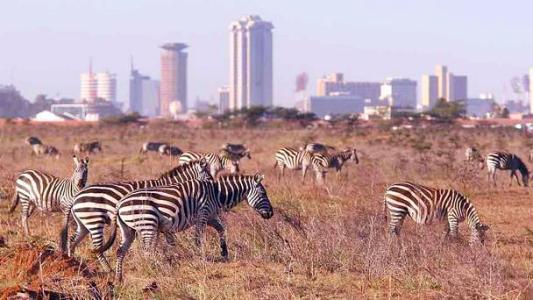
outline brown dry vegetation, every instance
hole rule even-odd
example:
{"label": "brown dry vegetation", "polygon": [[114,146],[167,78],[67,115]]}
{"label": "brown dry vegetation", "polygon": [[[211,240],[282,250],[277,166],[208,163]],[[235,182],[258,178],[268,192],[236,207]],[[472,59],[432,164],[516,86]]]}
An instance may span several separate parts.
{"label": "brown dry vegetation", "polygon": [[[151,124],[143,129],[136,125],[104,127],[97,125],[74,127],[7,125],[0,127],[0,193],[6,198],[0,201],[0,236],[8,246],[0,248],[0,287],[5,296],[22,286],[32,289],[43,288],[83,298],[90,296],[87,287],[92,281],[103,292],[112,276],[95,272],[100,269],[90,252],[89,239],[84,240],[73,259],[66,259],[56,254],[47,254],[47,247],[56,247],[61,219],[59,215],[43,216],[37,212],[29,219],[33,237],[28,240],[23,236],[19,219],[19,209],[12,215],[7,215],[15,174],[25,168],[38,168],[63,177],[70,176],[73,167],[70,152],[75,142],[100,139],[104,146],[104,154],[91,156],[89,183],[109,181],[151,178],[172,167],[175,162],[155,156],[142,157],[137,153],[143,141],[152,140],[168,141],[184,149],[212,151],[224,142],[245,142],[252,150],[252,160],[242,160],[243,172],[263,171],[270,199],[275,207],[275,217],[265,221],[244,204],[224,216],[228,231],[230,262],[218,262],[218,241],[213,230],[207,230],[207,260],[199,258],[193,246],[191,230],[179,235],[179,245],[173,248],[160,241],[161,250],[145,257],[136,241],[125,262],[125,284],[114,292],[122,299],[143,298],[143,287],[155,281],[159,287],[154,296],[164,299],[187,298],[201,299],[224,298],[444,298],[519,298],[533,296],[531,287],[533,272],[533,237],[531,188],[508,187],[508,174],[499,173],[500,189],[487,187],[485,170],[479,173],[475,166],[465,166],[463,161],[465,145],[476,145],[485,153],[490,150],[503,149],[516,152],[525,159],[531,146],[530,138],[512,130],[466,130],[447,128],[392,132],[375,129],[344,130],[264,129],[186,129],[174,124]],[[450,242],[442,239],[443,224],[421,227],[407,220],[402,231],[401,246],[389,238],[382,212],[383,193],[388,184],[402,180],[410,180],[432,186],[456,188],[471,198],[484,222],[491,226],[486,247],[468,247],[468,230],[464,224],[460,225],[461,240]],[[273,153],[282,146],[297,146],[310,141],[320,141],[337,146],[356,146],[359,152],[360,164],[347,166],[339,180],[330,175],[327,181],[329,192],[314,186],[310,178],[303,186],[298,175],[291,173],[279,182],[273,169]],[[23,138],[34,134],[63,151],[63,158],[32,158]],[[115,247],[107,254],[114,263]]]}

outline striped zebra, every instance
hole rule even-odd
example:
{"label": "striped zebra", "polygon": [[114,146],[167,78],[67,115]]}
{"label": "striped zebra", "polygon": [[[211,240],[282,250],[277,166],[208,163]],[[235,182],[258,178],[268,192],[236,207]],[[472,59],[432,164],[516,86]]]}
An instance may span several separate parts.
{"label": "striped zebra", "polygon": [[485,238],[485,232],[490,227],[481,223],[475,208],[469,200],[462,194],[452,189],[436,189],[408,182],[392,184],[386,191],[384,197],[384,215],[386,220],[388,210],[391,219],[389,225],[391,234],[399,235],[405,217],[409,215],[413,221],[419,224],[429,224],[435,221],[442,221],[447,220],[447,225],[446,236],[456,237],[458,230],[458,222],[466,221],[471,230],[471,237],[470,242],[473,243],[478,241],[483,243]]}
{"label": "striped zebra", "polygon": [[268,219],[273,216],[273,209],[264,186],[262,185],[263,175],[257,174],[253,176],[235,175],[222,176],[216,181],[188,181],[180,184],[154,188],[134,192],[125,197],[118,205],[118,221],[122,238],[120,245],[117,251],[116,278],[118,282],[122,282],[122,267],[124,258],[136,235],[140,236],[145,250],[154,249],[158,232],[169,233],[172,237],[175,232],[183,231],[194,225],[196,226],[195,237],[196,244],[201,250],[205,228],[207,226],[213,227],[219,235],[222,258],[227,259],[228,255],[225,233],[225,228],[219,217],[220,210],[228,211],[245,199],[263,218]]}
{"label": "striped zebra", "polygon": [[222,149],[218,154],[214,153],[205,153],[201,152],[187,151],[183,153],[179,156],[179,165],[193,161],[198,160],[202,158],[205,158],[210,167],[210,172],[212,177],[215,178],[218,173],[224,169],[229,170],[233,174],[239,173],[239,161],[234,158],[230,153]]}
{"label": "striped zebra", "polygon": [[313,155],[311,159],[311,163],[317,176],[317,180],[321,181],[324,180],[326,171],[331,168],[335,169],[338,178],[340,175],[340,173],[345,163],[350,160],[357,164],[359,163],[356,148],[340,151],[334,154],[322,154],[318,153]]}
{"label": "striped zebra", "polygon": [[511,170],[510,179],[510,187],[513,181],[513,177],[515,177],[519,186],[520,184],[517,173],[516,172],[517,170],[521,173],[523,185],[527,187],[529,180],[529,172],[527,167],[523,161],[516,155],[511,153],[505,152],[494,152],[488,154],[485,160],[487,165],[488,173],[488,181],[493,183],[494,186],[496,186],[496,180],[495,178],[496,170]]}
{"label": "striped zebra", "polygon": [[279,175],[284,176],[285,168],[292,170],[302,170],[302,180],[304,182],[308,167],[311,165],[313,154],[307,151],[303,150],[298,150],[294,148],[290,147],[284,147],[275,152],[275,159],[274,168],[279,168],[278,178]]}
{"label": "striped zebra", "polygon": [[[60,178],[35,170],[27,170],[21,173],[16,180],[16,188],[12,204],[8,212],[12,213],[20,201],[21,205],[21,215],[22,223],[26,236],[30,235],[28,224],[28,219],[31,214],[30,211],[36,208],[44,212],[62,212],[64,215],[64,227],[67,227],[70,219],[70,206],[77,192],[86,186],[88,175],[88,169],[89,159],[80,159],[74,155],[75,170],[71,178]],[[63,248],[66,244],[66,232],[62,230],[61,237],[61,245]]]}
{"label": "striped zebra", "polygon": [[74,252],[75,248],[83,239],[88,234],[91,236],[93,252],[95,252],[98,260],[106,271],[110,271],[111,269],[103,253],[114,243],[116,230],[112,229],[113,234],[104,245],[104,227],[108,224],[112,224],[112,228],[116,228],[117,205],[125,195],[133,191],[141,190],[153,187],[174,184],[194,179],[203,180],[211,180],[212,178],[208,172],[207,167],[207,163],[204,159],[179,166],[161,175],[158,179],[129,182],[96,184],[89,186],[77,194],[72,205],[72,213],[77,225],[77,229],[70,239],[68,254],[70,257]]}

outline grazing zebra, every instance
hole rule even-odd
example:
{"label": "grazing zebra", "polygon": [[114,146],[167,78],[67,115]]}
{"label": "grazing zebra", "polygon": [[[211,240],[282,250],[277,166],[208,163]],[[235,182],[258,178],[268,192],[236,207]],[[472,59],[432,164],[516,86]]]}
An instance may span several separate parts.
{"label": "grazing zebra", "polygon": [[75,154],[86,153],[90,153],[103,152],[102,146],[100,141],[92,141],[94,142],[82,143],[78,143],[74,145],[74,149],[73,150]]}
{"label": "grazing zebra", "polygon": [[142,154],[146,154],[148,152],[159,152],[160,147],[164,145],[169,146],[171,146],[167,143],[159,142],[145,142],[142,146],[140,150],[141,155]]}
{"label": "grazing zebra", "polygon": [[183,231],[196,224],[196,244],[200,249],[206,225],[212,227],[219,233],[221,254],[224,259],[228,258],[228,253],[225,235],[225,228],[219,217],[219,212],[223,210],[228,211],[245,199],[263,218],[268,219],[273,216],[273,209],[264,187],[261,182],[264,176],[257,174],[253,176],[235,175],[222,176],[216,181],[189,181],[180,184],[137,191],[126,196],[118,206],[118,221],[122,237],[121,243],[117,251],[116,278],[118,282],[122,282],[122,266],[124,258],[136,235],[140,236],[145,250],[154,249],[157,233],[161,231],[172,237],[174,232]]}
{"label": "grazing zebra", "polygon": [[163,145],[161,145],[158,150],[158,151],[161,156],[165,156],[178,157],[184,152],[179,148],[175,146]]}
{"label": "grazing zebra", "polygon": [[389,226],[391,234],[399,235],[405,216],[409,215],[413,221],[419,224],[429,224],[434,221],[442,221],[447,220],[448,225],[446,235],[457,236],[458,226],[458,222],[466,221],[471,230],[471,243],[479,241],[483,244],[485,237],[485,232],[490,227],[481,223],[475,208],[469,200],[462,194],[452,189],[435,189],[408,182],[392,184],[386,191],[384,197],[384,217],[387,218],[387,209],[391,218]]}
{"label": "grazing zebra", "polygon": [[[69,179],[63,179],[35,170],[27,170],[20,174],[16,181],[16,188],[12,204],[9,210],[10,214],[14,211],[19,202],[21,203],[21,216],[25,234],[29,237],[28,218],[29,218],[30,206],[35,207],[44,212],[57,212],[61,211],[64,215],[64,227],[68,226],[70,214],[70,206],[77,192],[85,187],[88,177],[88,166],[89,162],[88,158],[84,159],[80,159],[74,156],[75,168],[73,176]],[[61,244],[63,247],[66,243],[66,232],[61,232]]]}
{"label": "grazing zebra", "polygon": [[313,155],[311,159],[311,163],[317,176],[317,180],[322,181],[324,178],[328,168],[332,168],[336,169],[337,177],[339,177],[344,163],[350,160],[358,164],[359,162],[356,149],[355,148],[351,149],[347,149],[343,151],[338,152],[334,154],[322,154],[318,153]]}
{"label": "grazing zebra", "polygon": [[30,145],[43,144],[41,140],[39,138],[31,136],[31,137],[26,138],[25,142]]}
{"label": "grazing zebra", "polygon": [[510,186],[512,185],[513,177],[515,177],[519,186],[520,184],[517,173],[516,172],[517,170],[521,173],[523,185],[527,187],[529,180],[529,172],[527,167],[523,161],[516,155],[511,153],[503,152],[495,152],[489,153],[486,157],[486,162],[488,170],[488,181],[493,183],[494,186],[496,186],[496,182],[495,175],[497,169],[504,170],[511,170],[510,179]]}
{"label": "grazing zebra", "polygon": [[[70,239],[70,243],[68,251],[70,257],[73,253],[75,248],[83,239],[88,233],[92,241],[93,250],[101,264],[106,271],[110,271],[110,267],[103,253],[114,243],[116,222],[117,205],[125,195],[133,191],[146,189],[152,187],[174,184],[194,179],[203,180],[210,180],[212,179],[207,170],[207,163],[204,159],[177,167],[161,175],[158,179],[129,182],[96,184],[89,186],[77,194],[72,205],[72,213],[77,225],[77,230]],[[104,229],[105,225],[111,223],[113,228],[112,235],[104,246]]]}
{"label": "grazing zebra", "polygon": [[208,153],[188,151],[185,152],[180,155],[179,160],[179,165],[193,161],[198,160],[204,157],[208,163],[210,167],[210,172],[212,177],[215,178],[218,173],[224,169],[228,170],[233,174],[239,173],[239,161],[234,159],[227,151],[221,150],[218,154],[212,153]]}

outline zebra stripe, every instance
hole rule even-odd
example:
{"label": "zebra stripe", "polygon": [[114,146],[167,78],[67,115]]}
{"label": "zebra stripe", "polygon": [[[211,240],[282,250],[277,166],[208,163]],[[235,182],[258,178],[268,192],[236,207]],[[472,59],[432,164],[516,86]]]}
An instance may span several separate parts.
{"label": "zebra stripe", "polygon": [[222,149],[218,154],[212,153],[205,153],[201,152],[187,151],[181,154],[179,158],[179,164],[182,164],[201,159],[205,158],[210,167],[210,172],[212,177],[215,178],[218,173],[224,169],[228,170],[233,174],[239,173],[239,159],[241,158],[236,158],[227,151]]}
{"label": "zebra stripe", "polygon": [[384,214],[386,219],[388,209],[391,219],[389,225],[391,234],[399,235],[404,219],[408,214],[417,224],[429,224],[435,221],[442,221],[446,219],[448,224],[446,235],[450,234],[453,237],[457,236],[458,226],[458,222],[466,221],[471,230],[471,242],[479,241],[484,243],[485,232],[489,227],[481,223],[475,208],[465,196],[454,190],[450,189],[436,189],[408,182],[392,184],[386,191],[384,197]]}
{"label": "zebra stripe", "polygon": [[230,210],[246,198],[249,205],[255,209],[263,218],[267,219],[273,217],[273,210],[265,189],[262,184],[263,176],[259,175],[252,176],[234,175],[222,176],[216,181],[200,181],[194,180],[175,185],[148,189],[131,193],[118,205],[118,221],[122,238],[121,244],[117,252],[116,281],[122,281],[122,266],[124,258],[137,233],[141,238],[145,250],[154,249],[157,233],[162,230],[168,237],[173,237],[173,233],[183,231],[196,224],[196,245],[201,247],[205,226],[213,227],[219,234],[222,258],[227,259],[228,253],[225,238],[225,228],[219,217],[220,210]]}
{"label": "zebra stripe", "polygon": [[44,212],[62,212],[64,215],[64,226],[60,236],[61,246],[64,247],[66,243],[66,233],[64,230],[69,221],[70,211],[71,204],[77,192],[85,187],[88,177],[88,158],[80,160],[74,155],[75,169],[72,178],[59,178],[49,174],[36,170],[27,170],[20,174],[16,180],[16,188],[10,212],[14,211],[19,202],[21,203],[21,215],[22,223],[26,236],[30,235],[28,224],[28,219],[30,215],[30,209],[36,208]]}
{"label": "zebra stripe", "polygon": [[313,155],[311,159],[311,164],[314,168],[318,180],[323,180],[328,169],[334,168],[337,173],[337,176],[339,176],[343,166],[346,162],[350,160],[358,164],[359,162],[356,149],[347,149],[334,154],[322,154],[318,153]]}
{"label": "zebra stripe", "polygon": [[297,150],[294,148],[289,147],[285,147],[278,150],[275,154],[275,161],[274,168],[279,168],[281,176],[285,175],[284,174],[285,168],[292,170],[302,170],[302,181],[304,180],[307,172],[307,169],[311,163],[312,154],[310,152],[303,150]]}
{"label": "zebra stripe", "polygon": [[[114,233],[104,246],[104,229],[105,225],[111,223],[115,228],[116,224],[117,205],[125,195],[133,191],[146,189],[157,186],[161,186],[179,183],[194,179],[205,180],[213,179],[207,171],[207,164],[205,160],[201,160],[177,167],[161,175],[158,179],[130,182],[97,184],[89,186],[76,195],[72,208],[72,213],[77,225],[77,230],[70,239],[69,251],[69,257],[73,253],[75,248],[83,239],[88,233],[91,237],[93,250],[104,269],[109,271],[110,267],[103,253],[106,250],[113,244],[115,237]],[[116,232],[113,228],[112,233]]]}
{"label": "zebra stripe", "polygon": [[495,179],[496,170],[511,170],[510,182],[510,186],[512,185],[513,177],[515,177],[519,186],[520,184],[516,171],[518,170],[521,174],[524,186],[528,187],[529,177],[529,172],[527,167],[523,161],[516,155],[511,153],[503,152],[495,152],[489,153],[486,157],[486,161],[488,172],[488,181],[493,183],[494,186],[496,186],[496,177]]}

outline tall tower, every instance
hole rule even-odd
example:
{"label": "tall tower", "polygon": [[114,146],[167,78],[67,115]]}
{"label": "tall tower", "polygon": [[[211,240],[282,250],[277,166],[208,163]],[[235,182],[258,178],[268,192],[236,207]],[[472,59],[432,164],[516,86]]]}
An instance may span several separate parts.
{"label": "tall tower", "polygon": [[116,102],[116,92],[117,86],[116,79],[116,75],[108,72],[102,72],[96,74],[97,90],[97,98],[104,99],[105,101]]}
{"label": "tall tower", "polygon": [[168,43],[161,46],[162,50],[161,57],[161,70],[160,93],[160,115],[166,117],[170,117],[170,110],[169,108],[172,102],[179,102],[179,111],[177,112],[183,113],[187,111],[187,53],[182,51],[189,46],[183,43]]}
{"label": "tall tower", "polygon": [[92,58],[89,62],[89,69],[88,73],[82,73],[80,76],[80,101],[86,101],[90,103],[95,103],[97,96],[97,82],[96,77],[92,69]]}
{"label": "tall tower", "polygon": [[435,74],[437,78],[438,84],[438,90],[437,95],[439,99],[443,98],[449,101],[448,88],[448,79],[449,79],[447,67],[443,65],[437,65],[435,68]]}
{"label": "tall tower", "polygon": [[273,100],[273,68],[272,33],[273,25],[269,22],[263,21],[259,16],[251,15],[230,23],[230,78],[229,82],[230,96],[229,106],[230,110],[240,109],[245,107],[260,106],[272,106]]}
{"label": "tall tower", "polygon": [[423,75],[421,82],[421,89],[422,93],[421,102],[423,108],[428,109],[432,109],[435,105],[438,98],[438,80],[437,76],[429,75]]}

